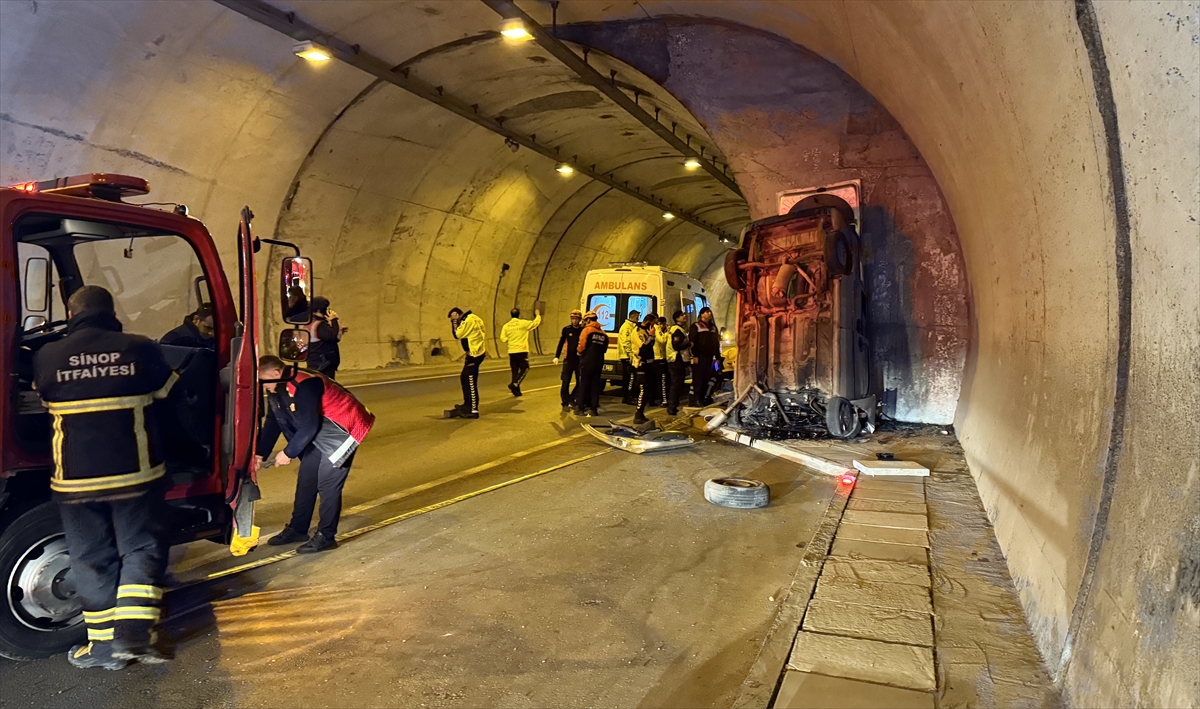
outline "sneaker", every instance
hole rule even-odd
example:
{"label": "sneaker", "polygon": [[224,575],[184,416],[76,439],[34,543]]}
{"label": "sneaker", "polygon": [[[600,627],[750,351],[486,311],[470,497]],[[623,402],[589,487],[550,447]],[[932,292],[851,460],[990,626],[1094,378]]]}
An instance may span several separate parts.
{"label": "sneaker", "polygon": [[278,546],[302,542],[308,540],[308,535],[303,533],[297,532],[288,525],[279,533],[270,538],[267,542],[268,545],[274,546]]}
{"label": "sneaker", "polygon": [[330,549],[335,549],[338,545],[336,539],[327,538],[323,533],[318,531],[315,535],[304,544],[297,548],[297,553],[302,554],[316,553]]}
{"label": "sneaker", "polygon": [[168,662],[171,658],[150,643],[133,643],[117,639],[112,642],[112,656],[117,659],[128,660],[135,660],[142,664],[162,664]]}
{"label": "sneaker", "polygon": [[562,407],[562,412],[564,413],[568,413],[572,410],[571,406],[567,404],[563,404]]}
{"label": "sneaker", "polygon": [[514,396],[521,396],[519,388],[516,384],[511,383],[507,386]]}
{"label": "sneaker", "polygon": [[125,659],[119,659],[113,656],[112,652],[111,643],[106,642],[94,643],[89,642],[85,645],[77,645],[71,648],[67,655],[68,662],[74,667],[84,669],[98,667],[110,670],[120,670],[125,668],[129,662]]}

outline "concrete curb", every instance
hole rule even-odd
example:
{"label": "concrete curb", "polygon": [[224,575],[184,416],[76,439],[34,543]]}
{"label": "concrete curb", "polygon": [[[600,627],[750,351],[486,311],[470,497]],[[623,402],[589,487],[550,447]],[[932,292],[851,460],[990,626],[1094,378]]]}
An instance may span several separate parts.
{"label": "concrete curb", "polygon": [[857,475],[856,470],[841,463],[792,449],[769,440],[759,439],[721,427],[711,433],[733,442],[751,447],[774,456],[795,462],[823,474],[834,476],[840,476],[848,472]]}

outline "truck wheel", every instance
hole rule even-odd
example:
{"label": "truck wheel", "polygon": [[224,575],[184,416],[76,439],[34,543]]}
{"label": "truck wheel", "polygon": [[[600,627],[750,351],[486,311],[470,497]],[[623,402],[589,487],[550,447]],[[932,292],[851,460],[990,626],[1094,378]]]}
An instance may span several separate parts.
{"label": "truck wheel", "polygon": [[853,271],[854,259],[852,244],[845,231],[838,231],[828,235],[826,241],[826,260],[831,278],[847,275]]}
{"label": "truck wheel", "polygon": [[739,291],[745,286],[745,282],[738,265],[747,260],[748,256],[748,252],[745,248],[729,251],[726,255],[724,266],[724,273],[728,284],[733,290]]}
{"label": "truck wheel", "polygon": [[826,411],[825,411],[827,428],[830,434],[837,438],[847,439],[857,436],[861,429],[861,420],[855,407],[846,398],[836,397],[830,397],[826,404]]}
{"label": "truck wheel", "polygon": [[4,582],[4,601],[0,608],[0,656],[15,660],[29,660],[43,658],[68,650],[73,645],[83,642],[86,634],[81,611],[81,604],[75,596],[73,583],[68,577],[70,562],[60,516],[54,502],[46,502],[24,512],[11,521],[0,534],[0,577]]}

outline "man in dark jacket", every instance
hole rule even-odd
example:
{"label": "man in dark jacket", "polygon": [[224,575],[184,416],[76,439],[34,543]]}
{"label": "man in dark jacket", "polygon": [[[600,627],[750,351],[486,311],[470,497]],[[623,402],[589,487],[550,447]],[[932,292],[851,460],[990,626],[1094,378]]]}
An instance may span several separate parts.
{"label": "man in dark jacket", "polygon": [[322,296],[317,296],[312,299],[312,322],[307,326],[310,333],[310,346],[306,363],[309,370],[317,372],[331,379],[335,378],[336,372],[340,365],[340,341],[349,328],[342,325],[336,313],[330,307],[330,301]]}
{"label": "man in dark jacket", "polygon": [[[265,419],[257,444],[255,463],[256,470],[271,453],[282,432],[288,445],[274,457],[273,465],[285,466],[297,457],[301,460],[291,520],[285,528],[268,541],[268,545],[279,546],[303,541],[297,552],[303,554],[319,552],[337,547],[336,534],[340,518],[342,491],[353,461],[355,451],[374,423],[374,416],[344,388],[318,374],[296,371],[284,382],[286,365],[279,358],[267,354],[259,360],[259,375],[268,394],[267,400],[271,415]],[[318,495],[320,499],[318,531],[310,539],[308,532]]]}
{"label": "man in dark jacket", "polygon": [[[575,402],[575,398],[579,385],[579,360],[578,346],[580,335],[583,329],[582,322],[582,316],[579,310],[573,310],[570,314],[570,324],[563,327],[555,353],[554,364],[562,364],[560,398],[563,411],[567,413]],[[575,391],[571,387],[572,376],[575,382]]]}
{"label": "man in dark jacket", "polygon": [[211,305],[202,305],[195,311],[187,316],[181,325],[166,333],[160,340],[160,344],[183,347],[215,349],[213,313]]}
{"label": "man in dark jacket", "polygon": [[669,371],[669,390],[667,406],[669,415],[678,414],[683,391],[685,387],[690,360],[691,343],[687,328],[687,315],[682,311],[674,311],[673,316],[674,324],[668,329],[669,340],[666,344],[667,364]]}
{"label": "man in dark jacket", "polygon": [[584,324],[577,347],[580,357],[579,384],[576,400],[576,410],[579,415],[593,416],[598,414],[599,398],[602,387],[602,372],[605,354],[608,347],[608,336],[600,327],[596,313],[588,310],[583,319]]}
{"label": "man in dark jacket", "polygon": [[720,334],[714,322],[714,317],[710,308],[705,307],[700,310],[698,321],[692,324],[689,335],[692,345],[692,377],[693,383],[690,404],[705,406],[711,404],[712,400],[708,396],[708,384],[714,373],[714,362],[720,351]]}
{"label": "man in dark jacket", "polygon": [[71,573],[82,605],[89,643],[73,647],[66,659],[77,668],[121,669],[132,659],[154,664],[168,659],[154,648],[153,630],[160,617],[162,593],[160,579],[165,570],[165,548],[156,518],[163,494],[161,482],[165,472],[159,408],[175,378],[158,344],[147,338],[122,332],[110,292],[98,286],[83,286],[68,298],[69,323],[66,338],[42,347],[35,359],[35,386],[55,421],[54,469],[50,485],[59,506],[71,562]]}

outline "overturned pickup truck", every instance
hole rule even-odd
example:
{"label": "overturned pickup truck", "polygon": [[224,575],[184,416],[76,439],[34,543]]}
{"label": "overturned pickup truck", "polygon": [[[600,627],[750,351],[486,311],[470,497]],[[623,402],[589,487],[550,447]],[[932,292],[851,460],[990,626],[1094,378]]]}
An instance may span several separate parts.
{"label": "overturned pickup truck", "polygon": [[[733,424],[768,438],[850,438],[874,430],[877,408],[876,397],[869,392],[869,345],[866,322],[867,305],[855,211],[844,198],[816,190],[796,203],[787,214],[750,223],[743,232],[738,248],[728,253],[724,271],[729,285],[737,291],[737,338],[739,354],[735,376],[737,399],[728,413]],[[837,190],[858,204],[856,184],[851,192]]]}

